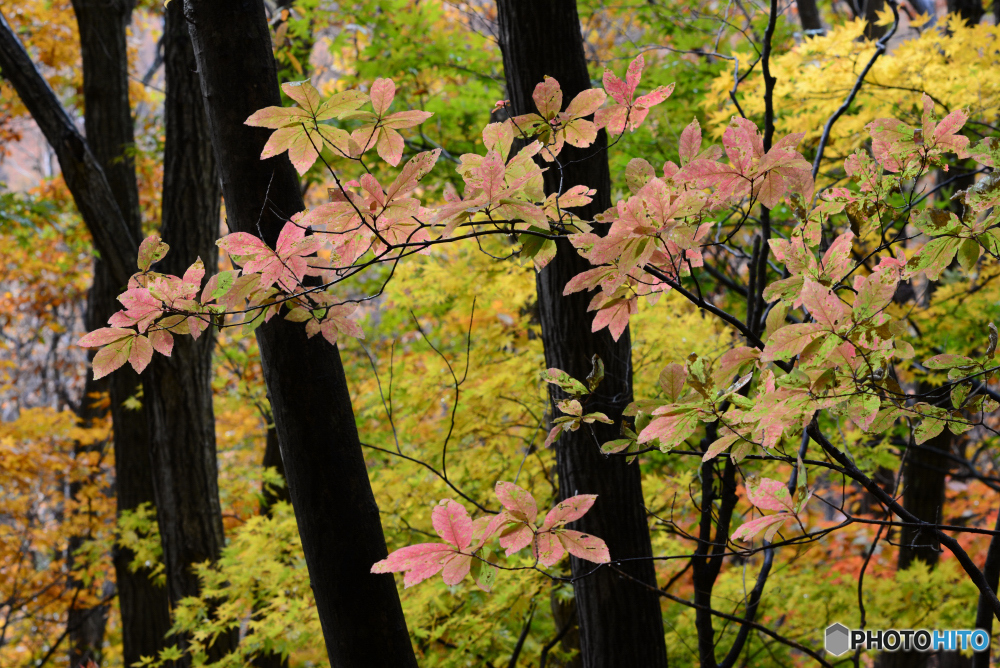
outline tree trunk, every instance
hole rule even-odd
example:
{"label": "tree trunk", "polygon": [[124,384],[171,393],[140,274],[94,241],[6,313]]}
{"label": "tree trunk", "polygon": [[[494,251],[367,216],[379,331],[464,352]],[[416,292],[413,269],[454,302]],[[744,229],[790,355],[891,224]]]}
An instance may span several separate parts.
{"label": "tree trunk", "polygon": [[[199,562],[217,560],[225,543],[219,497],[212,387],[212,352],[215,334],[210,326],[197,340],[189,336],[175,336],[171,357],[155,355],[144,375],[144,395],[148,415],[158,522],[162,541],[170,602],[175,605],[184,597],[199,595],[200,584],[191,566]],[[154,269],[179,276],[200,257],[209,276],[216,272],[221,192],[193,51],[180,2],[172,3],[165,8],[164,39],[166,141],[165,145],[161,236],[171,250]],[[217,659],[235,647],[237,636],[230,634],[213,644],[212,659]]]}
{"label": "tree trunk", "polygon": [[[273,421],[273,416],[270,410],[265,410],[263,416],[267,422],[265,451],[262,464],[263,468],[274,468],[285,482],[284,487],[276,487],[266,484],[262,485],[259,514],[271,517],[274,505],[279,502],[291,502],[284,466],[281,457],[277,431]],[[289,668],[289,659],[278,653],[263,653],[254,657],[251,663],[256,668]],[[259,611],[255,608],[254,615]]]}
{"label": "tree trunk", "polygon": [[273,415],[269,412],[266,416],[268,423],[266,434],[266,446],[262,464],[263,468],[274,468],[285,482],[285,486],[281,488],[265,485],[262,490],[262,499],[260,507],[260,514],[270,516],[272,507],[280,501],[290,502],[291,500],[288,490],[287,479],[283,462],[282,462],[277,430],[273,422]]}
{"label": "tree trunk", "polygon": [[824,34],[820,12],[818,6],[817,0],[796,0],[796,4],[801,25],[805,36],[812,36]]}
{"label": "tree trunk", "polygon": [[[591,334],[592,315],[587,312],[589,294],[561,295],[566,282],[591,266],[565,239],[558,241],[556,258],[536,278],[546,364],[583,379],[590,371],[594,353],[604,361],[606,376],[586,409],[603,412],[617,423],[632,397],[630,342],[628,329],[616,343],[606,330]],[[581,90],[591,88],[575,0],[497,0],[498,18],[506,80],[514,115],[536,111],[530,95],[546,74],[560,82],[566,104]],[[573,577],[581,577],[574,584],[579,620],[584,667],[645,666],[666,666],[667,658],[658,594],[603,567],[589,577],[594,565],[572,558]],[[560,496],[590,493],[599,495],[594,509],[575,525],[577,529],[605,539],[613,559],[650,557],[652,553],[638,465],[627,465],[622,457],[605,458],[588,429],[563,434],[556,445]],[[567,146],[558,158],[563,170],[553,164],[545,174],[546,193],[582,184],[598,191],[593,203],[578,213],[586,219],[610,207],[610,178],[606,150],[607,138],[602,130],[593,146],[584,150]],[[641,582],[655,588],[656,580],[652,561],[631,561],[615,566]],[[599,443],[617,438],[617,426],[595,425]],[[563,398],[555,388],[551,395],[552,401]]]}
{"label": "tree trunk", "polygon": [[974,26],[980,22],[985,12],[984,11],[982,0],[947,0],[947,9],[949,13],[956,13],[964,20],[967,25]]}
{"label": "tree trunk", "polygon": [[[88,143],[104,173],[132,239],[142,236],[138,191],[133,162],[129,152],[134,140],[128,85],[126,30],[133,5],[125,0],[73,0],[79,28],[83,66],[85,129]],[[145,409],[132,410],[124,407],[124,401],[138,392],[139,378],[130,367],[111,375],[109,383],[116,463],[117,513],[134,509],[141,504],[153,502],[151,465],[146,414]],[[170,625],[165,592],[153,584],[145,570],[133,572],[128,567],[133,555],[127,550],[116,550],[114,555],[123,627],[123,658],[128,666],[142,656],[155,654],[164,644],[164,637]],[[121,277],[111,277],[105,259],[95,261],[94,284],[89,296],[88,327],[105,326],[108,317],[120,307],[115,298],[123,288]],[[81,637],[72,644],[95,641]]]}
{"label": "tree trunk", "polygon": [[[73,604],[67,614],[67,627],[69,631],[69,668],[85,666],[91,661],[100,666],[109,605],[105,604],[89,607]],[[94,380],[91,374],[86,380],[80,402],[76,410],[79,426],[84,429],[92,428],[95,422],[107,413],[96,405],[94,395],[108,391],[107,379]],[[74,535],[69,538],[67,548],[67,569],[72,573],[75,566],[75,552],[88,540],[89,535]],[[87,452],[99,452],[107,446],[106,441],[85,445],[76,442],[73,454],[78,458]],[[71,575],[68,579],[68,589],[86,590],[89,586]],[[75,500],[82,485],[78,480],[69,485],[69,496]],[[87,327],[90,328],[90,318],[87,318]],[[93,513],[87,513],[93,521]],[[89,307],[86,316],[91,315]]]}
{"label": "tree trunk", "polygon": [[859,0],[862,8],[862,15],[866,23],[864,34],[867,38],[874,41],[879,39],[886,33],[887,27],[876,25],[877,17],[877,13],[883,10],[885,6],[884,0]]}
{"label": "tree trunk", "polygon": [[[903,475],[903,507],[921,520],[932,523],[940,523],[945,499],[945,479],[948,468],[948,460],[940,452],[949,452],[953,436],[946,429],[943,433],[929,440],[919,448],[910,448],[906,456]],[[923,561],[930,569],[936,565],[941,551],[940,546],[931,534],[916,527],[904,526],[900,530],[898,561],[898,570],[905,570],[916,560]],[[898,651],[879,655],[877,663],[878,668],[922,668],[927,665],[931,654],[914,651]]]}
{"label": "tree trunk", "polygon": [[[339,352],[320,337],[307,339],[303,326],[277,317],[257,330],[257,338],[290,492],[332,668],[363,666],[417,666],[392,576],[370,574],[371,565],[388,555],[377,509],[368,479]],[[287,217],[303,208],[296,174],[285,155],[262,162],[258,157],[271,131],[243,125],[248,115],[264,107],[281,104],[262,0],[185,0],[185,12],[191,32],[221,178],[230,229],[260,235],[272,248]]]}

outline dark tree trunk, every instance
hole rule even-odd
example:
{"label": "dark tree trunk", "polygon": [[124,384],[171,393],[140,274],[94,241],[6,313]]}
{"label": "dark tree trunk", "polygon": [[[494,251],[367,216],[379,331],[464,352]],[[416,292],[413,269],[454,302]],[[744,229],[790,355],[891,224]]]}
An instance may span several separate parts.
{"label": "dark tree trunk", "polygon": [[[281,456],[277,430],[273,422],[273,415],[267,410],[263,416],[267,422],[265,451],[262,464],[263,468],[274,468],[285,482],[284,487],[279,487],[263,484],[261,492],[260,514],[271,517],[274,505],[279,502],[291,502],[285,471]],[[263,653],[253,658],[252,665],[256,668],[289,668],[289,659],[277,653]],[[254,614],[258,613],[256,608]]]}
{"label": "dark tree trunk", "polygon": [[277,487],[265,485],[262,491],[262,501],[259,513],[270,516],[272,507],[280,501],[291,502],[284,465],[282,461],[277,430],[273,422],[273,415],[269,414],[266,417],[268,421],[265,452],[262,464],[264,468],[273,468],[285,481],[284,487]]}
{"label": "dark tree trunk", "polygon": [[967,25],[973,26],[978,24],[981,20],[985,12],[984,11],[982,0],[947,0],[947,8],[949,13],[956,13],[964,20]]}
{"label": "dark tree trunk", "polygon": [[[946,430],[919,447],[910,448],[907,453],[903,474],[903,507],[915,516],[926,522],[940,523],[945,499],[945,480],[948,469],[948,460],[942,453],[949,452],[953,435]],[[942,549],[932,534],[910,526],[903,526],[900,532],[899,541],[898,570],[905,570],[916,560],[922,561],[932,569],[936,564]],[[878,655],[877,668],[922,668],[928,665],[930,654],[914,651],[900,651]]]}
{"label": "dark tree trunk", "polygon": [[[196,340],[189,336],[175,336],[171,357],[156,355],[144,375],[145,404],[148,414],[158,521],[167,575],[168,594],[172,604],[200,592],[200,584],[191,566],[204,561],[216,561],[225,543],[218,491],[215,430],[211,381],[214,333],[211,327]],[[221,192],[193,51],[181,3],[173,2],[165,10],[164,37],[166,143],[165,147],[161,237],[171,250],[154,269],[179,276],[200,257],[208,276],[216,272]],[[212,648],[212,657],[217,659],[235,647],[236,635],[220,638]]]}
{"label": "dark tree trunk", "polygon": [[858,0],[861,4],[862,11],[861,14],[866,22],[864,36],[871,40],[878,40],[886,33],[887,27],[876,25],[877,17],[877,13],[883,10],[885,6],[884,0]]}
{"label": "dark tree trunk", "polygon": [[[1000,534],[995,534],[992,538],[986,555],[983,569],[984,575],[992,590],[996,593],[1000,579]],[[984,597],[980,595],[977,610],[975,627],[983,629],[992,634],[993,621],[994,617],[990,605]],[[989,668],[990,664],[991,649],[987,647],[984,651],[976,653],[973,660],[973,668]],[[994,531],[1000,531],[1000,514],[998,516]]]}
{"label": "dark tree trunk", "polygon": [[821,35],[824,31],[822,26],[821,15],[818,6],[817,0],[796,0],[796,4],[803,32],[807,36]]}
{"label": "dark tree trunk", "polygon": [[[138,191],[133,162],[129,152],[134,140],[128,85],[126,28],[130,20],[132,4],[126,0],[73,0],[80,33],[83,66],[85,125],[87,141],[104,173],[131,237],[136,240],[142,235]],[[110,376],[109,384],[116,462],[116,487],[118,512],[134,509],[141,504],[153,502],[151,466],[146,413],[144,409],[131,410],[124,407],[125,400],[139,392],[139,378],[130,367]],[[127,665],[139,660],[140,656],[154,654],[164,643],[164,636],[170,625],[165,592],[153,584],[145,570],[132,573],[128,566],[133,558],[129,550],[117,550],[114,557],[123,623],[123,657]],[[88,327],[104,327],[108,317],[120,307],[115,297],[124,289],[121,277],[112,277],[104,259],[95,262],[94,284],[89,296]],[[81,637],[72,644],[93,643],[95,639]],[[85,633],[91,624],[78,627]],[[75,619],[70,619],[70,629],[74,628]]]}
{"label": "dark tree trunk", "polygon": [[[102,657],[102,649],[109,607],[106,603],[92,607],[73,605],[67,613],[67,627],[69,631],[69,658],[70,668],[85,666],[91,661],[100,666]],[[76,412],[80,428],[92,428],[95,422],[106,414],[95,399],[95,395],[108,391],[107,378],[94,380],[91,374],[86,380],[80,402]],[[67,548],[67,568],[71,573],[75,564],[75,554],[90,535],[74,535],[69,538]],[[76,458],[89,452],[99,452],[107,446],[106,441],[85,445],[78,442],[73,449]],[[70,589],[85,589],[89,586],[71,575],[67,582]],[[74,480],[69,487],[69,496],[75,500],[83,483]],[[86,327],[90,328],[90,317]]]}
{"label": "dark tree trunk", "polygon": [[[303,326],[278,317],[257,329],[257,339],[293,505],[332,667],[379,666],[405,667],[416,665],[393,577],[369,573],[372,564],[388,555],[377,508],[370,486],[338,350],[319,337],[307,340]],[[272,247],[287,217],[303,208],[297,177],[286,156],[260,162],[259,155],[271,131],[244,126],[245,118],[259,109],[281,103],[262,0],[188,0],[184,3],[202,83],[230,229],[259,235]]]}
{"label": "dark tree trunk", "polygon": [[[573,276],[591,267],[565,240],[558,242],[557,256],[536,278],[546,364],[581,379],[591,371],[591,357],[597,353],[605,363],[606,376],[587,409],[604,412],[617,423],[633,397],[629,330],[615,343],[607,330],[591,334],[592,315],[587,312],[590,295],[579,293],[564,298],[562,289]],[[559,80],[566,104],[581,90],[591,88],[575,0],[497,0],[499,28],[508,91],[515,115],[536,111],[531,94],[546,74]],[[654,667],[668,664],[658,594],[605,568],[575,583],[583,662],[586,667],[642,666]],[[605,458],[587,428],[562,435],[556,445],[560,493],[563,497],[590,492],[599,495],[595,508],[576,524],[577,529],[605,539],[613,559],[652,556],[638,465],[627,465],[622,457]],[[593,146],[587,149],[566,148],[557,160],[567,166],[560,171],[554,164],[545,175],[546,193],[558,190],[561,174],[563,190],[581,183],[598,191],[593,203],[578,213],[586,219],[610,207],[610,178],[606,150],[607,138],[602,130]],[[655,588],[656,582],[652,561],[631,561],[615,566],[641,582]],[[616,426],[596,425],[597,441],[604,442],[617,437]],[[572,558],[573,575],[578,577],[593,570],[593,564]],[[553,391],[552,400],[563,398]]]}

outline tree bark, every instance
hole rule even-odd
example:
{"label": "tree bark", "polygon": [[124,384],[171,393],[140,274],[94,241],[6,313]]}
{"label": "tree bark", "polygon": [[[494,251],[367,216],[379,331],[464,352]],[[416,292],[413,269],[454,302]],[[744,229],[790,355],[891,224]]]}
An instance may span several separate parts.
{"label": "tree bark", "polygon": [[[332,668],[417,666],[392,576],[370,574],[370,566],[387,555],[377,507],[370,487],[338,349],[318,337],[307,339],[303,326],[277,317],[257,330],[257,338],[290,492]],[[296,174],[285,155],[262,162],[259,157],[270,131],[243,125],[248,115],[264,107],[281,104],[262,0],[185,0],[185,12],[191,32],[222,183],[230,229],[258,235],[273,247],[286,218],[303,208]]]}
{"label": "tree bark", "polygon": [[808,36],[822,35],[824,32],[817,0],[796,0],[796,4],[798,11],[800,21],[804,34]]}
{"label": "tree bark", "polygon": [[268,421],[266,433],[266,441],[265,452],[262,463],[263,468],[274,468],[285,482],[285,486],[280,488],[266,485],[262,488],[262,501],[260,507],[260,514],[270,516],[272,507],[280,501],[290,502],[291,500],[288,490],[287,479],[283,462],[282,462],[277,430],[273,422],[273,415],[268,413],[266,417]]}
{"label": "tree bark", "polygon": [[968,26],[975,26],[980,22],[985,12],[983,5],[982,0],[947,0],[947,9],[949,13],[955,13],[959,15]]}
{"label": "tree bark", "polygon": [[[537,276],[537,291],[546,363],[581,379],[591,371],[591,357],[597,353],[605,364],[605,378],[586,409],[603,412],[617,423],[633,397],[629,330],[616,343],[606,330],[591,334],[592,315],[587,313],[589,294],[561,295],[566,282],[591,266],[565,239],[560,241],[555,259]],[[507,87],[514,115],[535,112],[532,91],[546,74],[560,81],[565,104],[583,90],[591,88],[575,0],[497,0],[498,20]],[[649,667],[668,665],[660,605],[656,593],[603,567],[589,577],[594,565],[574,558],[571,562],[577,606],[584,667],[642,666]],[[617,427],[597,424],[596,441],[588,429],[563,434],[556,445],[560,494],[563,498],[585,492],[599,495],[595,508],[576,524],[576,529],[604,538],[614,559],[651,557],[652,553],[638,465],[627,465],[622,457],[604,458],[597,444],[617,437]],[[562,169],[552,164],[544,176],[547,194],[581,184],[598,190],[594,201],[578,213],[586,219],[610,207],[610,180],[606,154],[607,138],[602,130],[592,148],[578,149],[567,146],[558,159]],[[628,561],[616,566],[641,582],[656,587],[653,561]],[[552,401],[563,398],[553,384]]]}
{"label": "tree bark", "polygon": [[5,18],[0,13],[0,71],[11,84],[56,153],[64,180],[103,260],[107,263],[110,280],[124,286],[136,269],[136,257],[138,249],[138,237],[127,222],[116,200],[100,162],[80,133],[52,90],[37,69]]}
{"label": "tree bark", "polygon": [[[91,661],[100,666],[109,605],[104,604],[93,607],[82,606],[76,603],[67,612],[67,627],[69,631],[69,668],[85,666]],[[106,379],[95,380],[90,375],[84,384],[83,395],[76,410],[79,426],[84,429],[92,428],[95,422],[105,415],[106,411],[98,407],[93,395],[109,391]],[[87,534],[69,536],[67,548],[67,569],[71,574],[68,580],[68,588],[82,591],[88,588],[87,584],[71,575],[75,566],[75,554],[88,538]],[[74,455],[78,458],[88,452],[101,452],[108,444],[103,442],[84,445],[78,441],[74,447]],[[83,483],[74,480],[69,487],[69,496],[75,500]],[[93,513],[87,513],[93,521]],[[74,592],[74,602],[78,600]]]}
{"label": "tree bark", "polygon": [[[903,507],[921,520],[932,523],[940,523],[945,499],[945,480],[948,468],[948,460],[942,453],[950,450],[952,435],[947,430],[926,442],[923,447],[909,449],[903,471]],[[920,532],[917,527],[905,526],[900,530],[898,560],[898,570],[905,570],[916,560],[923,561],[930,569],[936,565],[942,548],[930,532]],[[931,654],[914,651],[898,651],[891,653],[883,653],[878,656],[877,668],[922,668],[928,665]]]}
{"label": "tree bark", "polygon": [[[131,237],[136,240],[142,235],[137,181],[130,151],[134,141],[132,119],[128,93],[129,86],[126,29],[131,17],[132,3],[127,0],[73,0],[79,28],[83,66],[85,116],[84,120],[87,141],[105,174],[111,191]],[[117,508],[120,513],[154,501],[146,410],[142,408],[132,410],[124,407],[125,400],[138,393],[140,378],[130,367],[110,376],[109,383],[116,463]],[[123,657],[128,665],[156,652],[164,645],[164,637],[170,625],[167,601],[163,589],[154,585],[145,569],[133,573],[129,567],[133,557],[129,550],[116,550],[114,555],[123,626]],[[89,296],[88,328],[105,327],[108,317],[120,307],[116,298],[124,284],[120,277],[111,277],[104,258],[95,261],[94,284]],[[92,621],[78,627],[75,644],[94,644]],[[69,616],[70,629],[76,627],[76,617],[83,613],[91,621],[98,615],[86,611]]]}
{"label": "tree bark", "polygon": [[[991,539],[987,552],[983,569],[984,575],[991,589],[996,593],[1000,579],[1000,534],[995,534]],[[978,603],[975,627],[986,630],[991,636],[994,618],[989,603],[984,596],[980,595]],[[973,660],[973,668],[990,668],[991,647],[987,647],[984,651],[975,654]],[[1000,531],[1000,514],[993,530]]]}
{"label": "tree bark", "polygon": [[859,0],[862,8],[862,15],[866,23],[864,34],[868,39],[874,41],[879,39],[886,33],[887,27],[876,25],[877,17],[877,13],[883,10],[885,4],[884,0]]}
{"label": "tree bark", "polygon": [[[214,332],[210,326],[198,339],[176,335],[171,356],[155,355],[144,375],[144,399],[148,414],[158,522],[166,568],[169,599],[174,606],[184,597],[199,595],[201,585],[191,566],[197,563],[217,560],[225,543],[219,496],[213,401],[211,382]],[[155,270],[179,276],[200,257],[209,276],[216,272],[218,255],[215,242],[219,235],[221,191],[194,55],[181,3],[175,2],[166,6],[164,26],[165,104],[165,142],[161,237],[171,249]],[[216,660],[236,647],[238,628],[215,642],[209,655]]]}

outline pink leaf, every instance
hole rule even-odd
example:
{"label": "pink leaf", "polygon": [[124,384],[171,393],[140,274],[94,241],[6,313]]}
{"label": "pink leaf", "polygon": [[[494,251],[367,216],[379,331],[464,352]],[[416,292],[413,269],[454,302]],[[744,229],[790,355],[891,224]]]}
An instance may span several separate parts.
{"label": "pink leaf", "polygon": [[424,543],[404,547],[389,554],[387,558],[375,563],[371,569],[371,573],[405,572],[404,583],[405,589],[439,573],[444,566],[443,562],[447,555],[454,553],[450,546],[439,543]]}
{"label": "pink leaf", "polygon": [[534,522],[537,517],[537,505],[532,495],[522,488],[512,483],[500,481],[496,484],[495,489],[496,496],[512,517],[518,520],[526,522]]}
{"label": "pink leaf", "polygon": [[826,251],[821,262],[822,272],[834,283],[839,282],[850,270],[853,264],[850,253],[854,236],[852,232],[847,231],[837,237]]}
{"label": "pink leaf", "polygon": [[637,298],[623,299],[599,311],[595,316],[592,326],[592,332],[596,332],[607,326],[613,338],[616,342],[628,325],[630,316],[638,312]]}
{"label": "pink leaf", "polygon": [[150,332],[148,336],[153,349],[168,357],[172,356],[171,355],[174,341],[171,333],[165,330],[156,330]]}
{"label": "pink leaf", "polygon": [[252,259],[261,253],[269,253],[273,251],[259,238],[248,233],[240,232],[227,235],[216,242],[219,248],[231,256],[234,256]]}
{"label": "pink leaf", "polygon": [[792,516],[788,513],[780,513],[775,515],[764,516],[748,522],[740,526],[731,536],[732,540],[738,540],[749,541],[756,535],[767,528],[764,539],[770,541],[784,522]]}
{"label": "pink leaf", "polygon": [[434,113],[418,110],[409,110],[395,113],[385,118],[382,124],[384,128],[399,129],[403,129],[413,127],[422,123],[432,116]]}
{"label": "pink leaf", "polygon": [[450,586],[457,585],[470,573],[472,556],[464,554],[455,554],[446,559],[442,571],[442,577],[445,583]]}
{"label": "pink leaf", "polygon": [[845,324],[850,323],[851,308],[845,304],[833,293],[829,289],[814,281],[807,278],[804,282],[803,290],[801,294],[803,303],[815,320],[828,327],[831,331],[835,331]]}
{"label": "pink leaf", "polygon": [[285,82],[281,87],[284,93],[294,101],[305,111],[311,115],[315,115],[320,106],[320,96],[318,91],[313,87],[309,81],[300,81],[298,82]]}
{"label": "pink leaf", "polygon": [[740,372],[747,364],[759,358],[760,350],[746,346],[736,346],[725,353],[716,361],[713,379],[717,386],[727,386],[731,383],[733,376]]}
{"label": "pink leaf", "polygon": [[755,506],[761,509],[778,511],[791,510],[793,506],[787,487],[779,481],[767,478],[758,479],[752,476],[747,481],[747,498]]}
{"label": "pink leaf", "polygon": [[374,81],[371,88],[370,95],[373,108],[376,114],[380,116],[386,112],[393,101],[395,94],[395,85],[391,79],[383,78],[379,78]]}
{"label": "pink leaf", "polygon": [[547,568],[552,566],[558,562],[566,553],[566,549],[558,538],[556,534],[552,532],[543,532],[538,534],[535,543],[535,555],[541,565]]}
{"label": "pink leaf", "polygon": [[403,137],[397,131],[387,127],[384,127],[379,130],[379,139],[376,147],[378,155],[390,165],[395,166],[401,161],[404,145]]}
{"label": "pink leaf", "polygon": [[472,544],[474,548],[485,544],[497,536],[504,527],[513,520],[503,511],[496,515],[482,517],[473,521]]}
{"label": "pink leaf", "polygon": [[585,494],[568,498],[559,503],[548,512],[541,527],[543,531],[567,524],[578,519],[588,512],[595,502],[597,495]]}
{"label": "pink leaf", "polygon": [[523,523],[518,524],[507,528],[500,535],[499,542],[500,546],[506,550],[506,555],[509,556],[530,545],[535,535],[531,527]]}
{"label": "pink leaf", "polygon": [[681,132],[679,152],[681,165],[685,165],[697,156],[700,151],[702,140],[702,136],[700,126],[696,118]]}
{"label": "pink leaf", "polygon": [[702,461],[709,461],[727,449],[740,438],[738,434],[734,433],[729,433],[714,441],[708,448],[703,456]]}
{"label": "pink leaf", "polygon": [[162,312],[162,303],[151,295],[149,290],[144,288],[131,288],[117,298],[126,308],[126,314],[137,322],[138,332],[144,332],[149,326]]}
{"label": "pink leaf", "polygon": [[466,550],[471,543],[472,535],[472,522],[466,509],[460,504],[452,500],[444,500],[432,510],[432,523],[435,530],[442,539],[453,545],[459,550]]}
{"label": "pink leaf", "polygon": [[146,238],[140,243],[137,262],[139,270],[144,272],[148,270],[150,266],[164,257],[169,250],[169,246],[161,241],[159,236],[154,234]]}
{"label": "pink leaf", "polygon": [[186,271],[182,279],[183,283],[193,287],[195,289],[188,296],[193,296],[200,288],[202,279],[204,278],[205,272],[204,265],[200,256]]}
{"label": "pink leaf", "polygon": [[684,441],[693,434],[699,423],[697,411],[677,409],[676,407],[666,407],[675,409],[675,413],[654,419],[639,434],[638,443],[643,444],[659,438],[661,449],[667,450]]}
{"label": "pink leaf", "polygon": [[542,82],[536,85],[532,96],[540,115],[547,120],[552,118],[561,111],[562,105],[562,92],[559,84],[557,80],[551,77],[546,76]]}
{"label": "pink leaf", "polygon": [[774,332],[768,340],[760,360],[765,363],[775,360],[785,360],[790,359],[803,351],[807,345],[819,336],[825,334],[824,325],[820,323],[804,323],[787,325]]}
{"label": "pink leaf", "polygon": [[557,532],[559,540],[570,554],[584,560],[596,563],[610,563],[610,556],[607,546],[603,540],[595,536],[571,530],[564,530]]}
{"label": "pink leaf", "polygon": [[78,346],[86,348],[99,347],[128,337],[132,337],[136,335],[135,331],[130,329],[114,328],[102,328],[87,334],[77,341]]}
{"label": "pink leaf", "polygon": [[137,336],[134,341],[129,356],[129,362],[136,372],[141,374],[151,360],[154,350],[152,345],[147,337],[143,336]]}
{"label": "pink leaf", "polygon": [[555,426],[551,428],[544,442],[543,447],[547,448],[553,445],[557,441],[559,436],[563,432],[563,427],[561,424]]}
{"label": "pink leaf", "polygon": [[132,336],[114,341],[99,351],[95,356],[92,363],[94,374],[94,380],[99,379],[118,369],[128,361],[135,335],[133,331]]}
{"label": "pink leaf", "polygon": [[581,92],[571,101],[566,110],[565,114],[571,118],[581,118],[593,114],[604,102],[606,98],[605,92],[600,89],[589,89]]}

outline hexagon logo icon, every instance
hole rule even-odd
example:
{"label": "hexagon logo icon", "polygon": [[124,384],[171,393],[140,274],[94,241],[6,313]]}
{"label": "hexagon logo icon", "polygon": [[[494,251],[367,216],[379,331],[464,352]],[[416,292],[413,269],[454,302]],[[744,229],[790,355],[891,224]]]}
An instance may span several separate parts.
{"label": "hexagon logo icon", "polygon": [[836,656],[842,655],[850,649],[849,636],[850,632],[847,627],[839,623],[834,623],[827,628],[825,634],[825,647],[827,652]]}

